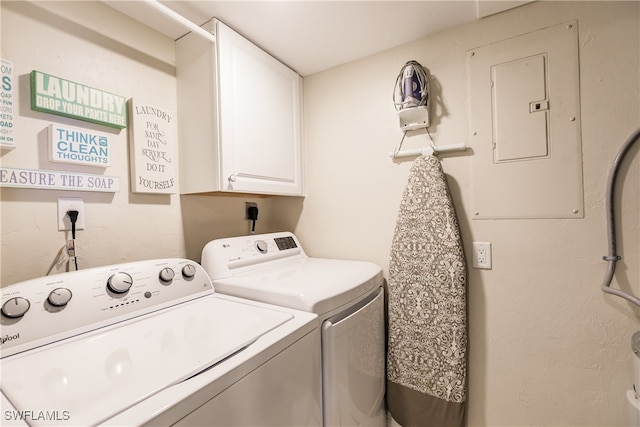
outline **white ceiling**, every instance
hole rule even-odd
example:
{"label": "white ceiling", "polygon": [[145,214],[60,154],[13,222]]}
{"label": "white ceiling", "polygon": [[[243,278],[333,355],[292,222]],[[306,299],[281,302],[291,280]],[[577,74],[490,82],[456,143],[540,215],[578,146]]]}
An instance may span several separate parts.
{"label": "white ceiling", "polygon": [[[520,5],[527,1],[447,0],[340,1],[324,0],[291,1],[275,0],[246,1],[162,0],[163,4],[199,26],[214,17],[219,19],[304,76],[328,69],[418,39],[435,32],[477,19],[495,12]],[[153,0],[102,0],[108,5],[174,39],[178,38],[188,32],[187,28],[171,20],[146,3]]]}

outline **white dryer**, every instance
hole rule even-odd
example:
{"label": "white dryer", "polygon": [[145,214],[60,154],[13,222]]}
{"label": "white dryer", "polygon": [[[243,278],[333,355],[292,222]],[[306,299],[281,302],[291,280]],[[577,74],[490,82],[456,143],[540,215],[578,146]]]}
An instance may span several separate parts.
{"label": "white dryer", "polygon": [[320,365],[317,316],[301,311],[279,307],[215,293],[209,277],[199,264],[183,259],[164,259],[115,265],[54,275],[27,281],[1,288],[0,389],[1,393],[2,425],[63,425],[67,426],[112,425],[162,425],[253,426],[260,425],[319,426],[322,422]]}
{"label": "white dryer", "polygon": [[385,391],[385,345],[383,276],[380,267],[370,262],[327,259],[308,257],[295,236],[287,232],[219,239],[209,242],[203,250],[201,263],[212,279],[216,292],[264,302],[317,314],[321,330],[323,393],[323,422],[325,426],[384,426],[386,421],[384,397]]}

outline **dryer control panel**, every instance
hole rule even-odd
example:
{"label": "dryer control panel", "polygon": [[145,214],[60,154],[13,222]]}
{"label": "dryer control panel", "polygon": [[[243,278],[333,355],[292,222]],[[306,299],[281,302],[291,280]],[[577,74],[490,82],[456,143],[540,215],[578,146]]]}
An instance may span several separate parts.
{"label": "dryer control panel", "polygon": [[297,239],[291,232],[280,232],[266,234],[245,236],[213,240],[206,245],[203,250],[201,264],[209,273],[212,280],[230,276],[232,271],[243,268],[261,267],[283,259],[302,258],[307,257]]}
{"label": "dryer control panel", "polygon": [[195,262],[184,259],[160,259],[120,264],[63,273],[30,280],[0,288],[0,358],[75,336],[96,329],[104,327],[214,293],[210,279],[204,269]]}

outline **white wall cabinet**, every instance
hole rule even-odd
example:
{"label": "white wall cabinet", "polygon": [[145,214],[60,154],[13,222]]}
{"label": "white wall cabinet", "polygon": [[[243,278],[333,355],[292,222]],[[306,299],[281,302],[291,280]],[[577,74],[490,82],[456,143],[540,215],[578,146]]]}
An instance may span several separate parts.
{"label": "white wall cabinet", "polygon": [[221,22],[215,19],[202,26],[216,35],[215,44],[192,32],[178,40],[176,46],[177,66],[180,163],[180,190],[181,194],[215,192],[228,192],[257,194],[302,196],[303,190],[301,129],[302,81],[300,76]]}

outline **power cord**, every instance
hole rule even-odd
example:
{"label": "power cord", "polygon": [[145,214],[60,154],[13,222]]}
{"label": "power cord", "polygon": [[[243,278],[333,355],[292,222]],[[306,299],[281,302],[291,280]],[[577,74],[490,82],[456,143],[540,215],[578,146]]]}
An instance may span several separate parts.
{"label": "power cord", "polygon": [[76,254],[76,247],[75,243],[76,235],[76,224],[78,217],[79,212],[76,210],[70,210],[66,212],[70,220],[72,228],[72,240],[68,241],[67,246],[67,250],[69,257],[73,259],[74,262],[75,270],[78,270],[78,264]]}
{"label": "power cord", "polygon": [[255,206],[250,206],[247,210],[247,215],[249,220],[252,221],[251,231],[251,235],[255,233],[255,225],[258,218],[259,209]]}

